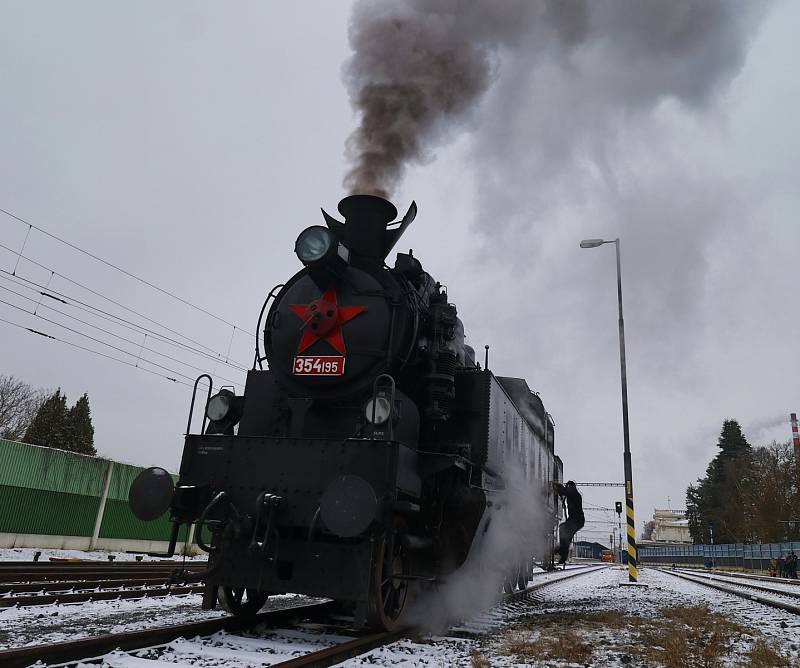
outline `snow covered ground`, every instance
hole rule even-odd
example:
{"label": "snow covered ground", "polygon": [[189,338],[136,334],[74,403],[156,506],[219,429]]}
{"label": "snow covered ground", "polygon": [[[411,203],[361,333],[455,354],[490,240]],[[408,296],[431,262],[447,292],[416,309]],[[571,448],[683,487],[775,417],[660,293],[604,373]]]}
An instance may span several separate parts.
{"label": "snow covered ground", "polygon": [[[416,666],[482,668],[508,668],[512,666],[595,667],[669,666],[722,668],[800,666],[800,616],[776,610],[651,569],[640,570],[640,580],[649,587],[626,587],[627,571],[615,566],[583,575],[545,589],[530,600],[505,604],[439,632],[394,643],[340,664],[345,667],[370,666],[409,668]],[[114,601],[0,610],[0,647],[53,642],[78,637],[216,617],[224,613],[201,611],[198,594],[136,601]],[[147,649],[130,656],[117,653],[108,657],[105,666],[131,667],[140,659],[159,657],[175,663],[233,668],[271,664],[343,640],[328,630],[302,629],[263,629],[244,638],[237,634],[218,633],[199,644],[179,639],[149,657]],[[302,597],[287,596],[270,599],[269,606],[282,607],[307,601]],[[535,583],[558,577],[557,573],[536,576]]]}
{"label": "snow covered ground", "polygon": [[183,666],[217,666],[221,668],[249,668],[253,666],[271,665],[302,656],[353,639],[352,636],[343,635],[308,625],[308,628],[292,629],[266,629],[245,635],[219,632],[205,638],[178,639],[163,646],[129,653],[115,652],[104,658],[104,665],[113,668],[139,668],[155,665],[150,662],[155,659],[167,666],[177,664]]}
{"label": "snow covered ground", "polygon": [[[71,559],[108,561],[109,555],[113,556],[115,561],[135,561],[138,555],[145,561],[162,560],[162,557],[150,557],[144,553],[114,552],[98,550],[91,551],[23,548],[6,548],[0,550],[0,561],[33,561],[35,552],[41,552],[40,561],[48,561],[51,557],[57,559]],[[193,557],[186,556],[186,560],[206,560],[207,554]],[[177,561],[183,561],[182,555],[176,555],[173,559]]]}
{"label": "snow covered ground", "polygon": [[640,570],[640,580],[649,587],[619,587],[627,578],[627,570],[613,567],[551,586],[527,606],[503,606],[460,627],[485,627],[491,632],[464,638],[451,632],[417,641],[401,641],[340,664],[349,668],[366,665],[405,668],[416,666],[462,666],[473,668],[524,666],[591,666],[620,668],[635,666],[700,666],[741,667],[800,666],[800,617],[690,583],[651,569]]}
{"label": "snow covered ground", "polygon": [[[223,610],[205,611],[201,609],[201,594],[191,594],[154,598],[131,599],[48,605],[24,608],[0,608],[0,648],[4,648],[53,643],[110,633],[117,633],[204,620],[227,615]],[[308,597],[292,594],[270,597],[263,610],[283,608],[310,602]]]}

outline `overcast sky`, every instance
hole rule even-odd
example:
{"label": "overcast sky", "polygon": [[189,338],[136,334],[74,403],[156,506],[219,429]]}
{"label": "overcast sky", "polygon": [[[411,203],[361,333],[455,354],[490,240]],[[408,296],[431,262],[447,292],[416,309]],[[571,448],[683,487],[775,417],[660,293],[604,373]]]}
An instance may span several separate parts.
{"label": "overcast sky", "polygon": [[[661,61],[649,71],[637,54],[620,46],[631,28],[615,19],[616,3],[605,3],[603,32],[565,62],[539,50],[539,26],[516,51],[499,49],[491,85],[460,125],[408,171],[393,200],[402,212],[416,199],[420,213],[403,240],[433,276],[447,285],[475,349],[491,344],[490,366],[497,374],[524,377],[541,395],[557,426],[556,443],[567,477],[580,481],[619,481],[623,479],[614,247],[580,250],[578,242],[587,237],[621,238],[633,464],[638,525],[658,507],[684,508],[686,485],[704,473],[725,418],[737,418],[754,446],[790,438],[788,412],[800,410],[798,267],[800,197],[798,193],[800,85],[795,74],[800,4],[786,0],[772,3],[729,3],[743,13],[708,38],[729,40],[725,65],[703,73],[710,56],[701,52],[660,89]],[[0,207],[243,328],[240,332],[34,231],[0,213],[0,243],[42,264],[47,270],[0,248],[0,268],[119,315],[120,308],[66,281],[64,275],[201,344],[250,367],[256,319],[266,293],[299,269],[292,243],[303,227],[320,223],[319,206],[333,212],[344,192],[345,141],[357,124],[341,75],[349,56],[347,3],[202,3],[4,2],[0,8]],[[61,387],[72,402],[85,391],[90,396],[98,452],[138,465],[178,466],[191,388],[0,323],[0,371],[45,388]],[[134,343],[115,341],[131,357],[0,303],[0,317],[136,363],[142,336],[48,299],[45,303],[102,326]],[[141,355],[192,378],[200,372],[156,355],[156,350],[241,383],[243,372],[150,340]],[[35,292],[0,274],[0,299],[30,310],[37,305],[7,291],[38,298]],[[622,497],[621,490],[587,490],[584,502],[605,506]],[[40,306],[37,313],[87,332],[89,328]]]}

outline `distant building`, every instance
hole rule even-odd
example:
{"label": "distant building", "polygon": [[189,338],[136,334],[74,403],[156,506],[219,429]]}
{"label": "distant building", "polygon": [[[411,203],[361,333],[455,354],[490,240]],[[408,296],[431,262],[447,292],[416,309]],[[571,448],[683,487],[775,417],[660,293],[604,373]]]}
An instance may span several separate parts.
{"label": "distant building", "polygon": [[665,543],[692,543],[687,520],[685,510],[655,509],[653,517],[654,526],[651,538],[652,542]]}
{"label": "distant building", "polygon": [[574,556],[578,558],[600,559],[603,551],[608,549],[607,547],[598,542],[580,541],[574,542]]}

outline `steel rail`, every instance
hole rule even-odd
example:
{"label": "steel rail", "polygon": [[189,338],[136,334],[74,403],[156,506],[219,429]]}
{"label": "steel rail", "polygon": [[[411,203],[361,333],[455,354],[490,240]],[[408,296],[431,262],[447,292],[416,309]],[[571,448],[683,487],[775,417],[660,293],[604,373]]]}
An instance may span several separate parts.
{"label": "steel rail", "polygon": [[[689,575],[666,569],[658,568],[657,570],[694,583],[711,588],[762,604],[771,607],[794,613],[800,615],[800,605],[790,603],[754,593],[749,593],[740,589],[736,589],[733,587],[746,587],[747,585],[734,584],[733,586],[726,586],[717,582],[710,581],[699,576]],[[792,596],[782,592],[780,595],[785,595]]]}
{"label": "steel rail", "polygon": [[686,573],[686,571],[680,569],[675,572],[681,572],[687,575],[704,579],[710,581],[729,584],[735,587],[749,588],[774,594],[796,599],[800,599],[800,592],[774,588],[754,582],[748,582],[743,580],[727,579],[716,574],[700,573]]}
{"label": "steel rail", "polygon": [[158,575],[153,577],[89,581],[85,580],[70,580],[15,583],[0,583],[0,596],[8,594],[31,593],[29,594],[67,592],[79,590],[96,590],[164,585],[169,583],[169,577]]}
{"label": "steel rail", "polygon": [[[273,668],[326,668],[377,648],[402,639],[418,635],[418,631],[412,627],[395,631],[372,634],[316,651],[300,657],[296,657],[289,660],[273,664]],[[607,564],[593,568],[584,567],[569,569],[564,576],[531,585],[522,590],[508,594],[503,595],[501,603],[524,599],[531,593],[560,583],[566,580],[608,568]]]}
{"label": "steel rail", "polygon": [[23,668],[39,661],[46,664],[93,660],[117,649],[128,651],[163,645],[181,637],[205,636],[221,631],[238,631],[263,623],[274,625],[283,624],[297,618],[319,617],[331,608],[332,601],[302,605],[260,613],[250,618],[230,616],[198,622],[161,627],[139,631],[103,635],[79,640],[35,646],[27,646],[0,651],[0,665],[4,668]]}
{"label": "steel rail", "polygon": [[298,657],[285,661],[273,664],[273,668],[325,668],[355,657],[377,648],[408,637],[414,635],[414,631],[407,629],[402,629],[397,631],[376,633],[342,643]]}
{"label": "steel rail", "polygon": [[71,568],[76,569],[88,567],[108,568],[123,567],[162,567],[187,565],[207,566],[207,560],[189,560],[184,562],[180,557],[175,559],[159,559],[135,561],[131,560],[72,560],[60,560],[34,561],[12,560],[0,561],[0,570],[21,569]]}
{"label": "steel rail", "polygon": [[139,578],[149,576],[160,576],[165,578],[177,571],[184,571],[194,573],[204,569],[208,565],[204,562],[184,566],[180,563],[138,566],[118,565],[99,566],[95,564],[79,566],[74,565],[66,566],[61,565],[53,566],[45,564],[40,567],[32,568],[33,564],[28,564],[24,566],[4,567],[0,561],[0,583],[25,583],[29,582],[74,580],[103,581],[112,578]]}
{"label": "steel rail", "polygon": [[179,586],[143,589],[120,589],[111,591],[69,592],[39,595],[0,597],[0,608],[19,606],[20,607],[30,607],[55,604],[71,604],[83,602],[129,599],[152,598],[198,593],[202,593],[204,587],[195,585],[196,586]]}
{"label": "steel rail", "polygon": [[604,564],[602,565],[591,565],[595,567],[593,569],[588,566],[579,568],[573,568],[562,571],[567,574],[561,577],[534,584],[529,586],[522,590],[505,595],[504,602],[519,600],[534,592],[579,576],[610,568],[611,564]]}
{"label": "steel rail", "polygon": [[715,575],[736,578],[746,580],[755,580],[795,586],[800,586],[800,579],[778,577],[733,571],[728,571],[717,569],[707,569],[700,567],[695,568],[686,566],[678,566],[676,569],[684,572],[709,573]]}

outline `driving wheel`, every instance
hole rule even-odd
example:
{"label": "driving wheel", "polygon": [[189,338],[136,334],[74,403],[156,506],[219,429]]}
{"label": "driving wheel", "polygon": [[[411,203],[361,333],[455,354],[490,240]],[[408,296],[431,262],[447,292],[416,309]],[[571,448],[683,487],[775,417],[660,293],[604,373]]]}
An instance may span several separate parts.
{"label": "driving wheel", "polygon": [[390,631],[399,628],[408,595],[408,588],[409,582],[406,577],[409,571],[408,557],[402,543],[400,534],[396,531],[387,535],[381,542],[378,552],[377,564],[373,569],[373,577],[369,607],[368,620],[371,626],[382,628]]}
{"label": "driving wheel", "polygon": [[248,617],[256,615],[261,609],[268,598],[268,594],[249,588],[220,586],[218,589],[218,599],[222,608],[228,612],[236,616]]}

